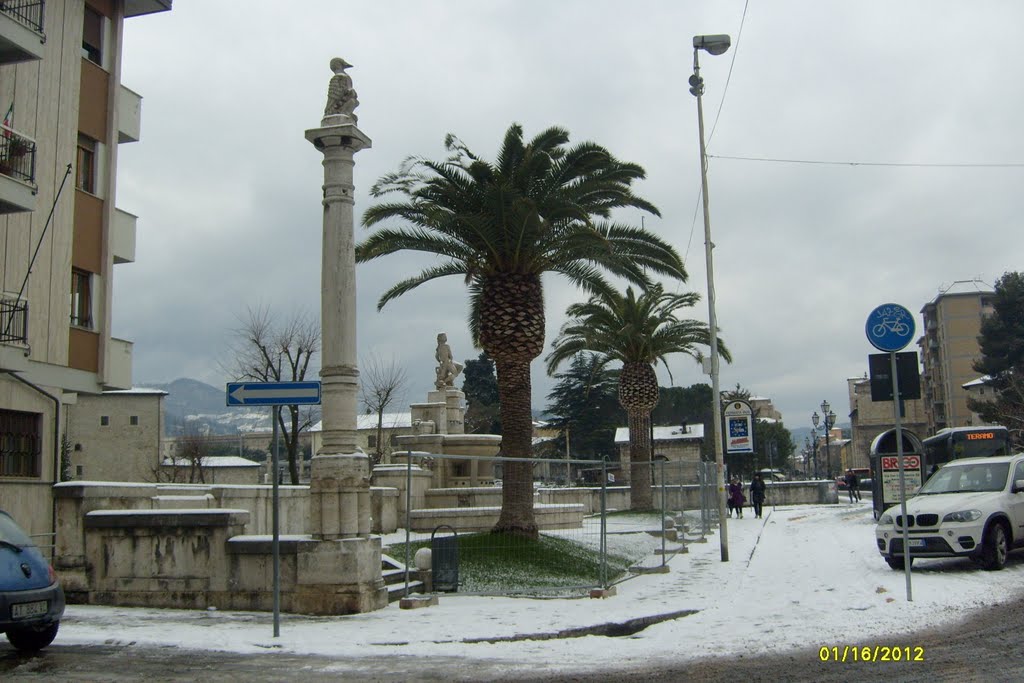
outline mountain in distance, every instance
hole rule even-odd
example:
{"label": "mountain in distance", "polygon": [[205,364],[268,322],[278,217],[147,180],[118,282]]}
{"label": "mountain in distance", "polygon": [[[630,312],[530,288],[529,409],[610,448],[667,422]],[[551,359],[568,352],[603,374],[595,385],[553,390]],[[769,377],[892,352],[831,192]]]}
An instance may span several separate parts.
{"label": "mountain in distance", "polygon": [[165,416],[165,435],[178,436],[188,433],[204,433],[216,435],[226,435],[257,431],[268,431],[272,429],[270,408],[235,407],[227,406],[225,389],[215,387],[194,379],[181,378],[165,384],[142,384],[138,386],[166,391],[168,395],[164,398]]}

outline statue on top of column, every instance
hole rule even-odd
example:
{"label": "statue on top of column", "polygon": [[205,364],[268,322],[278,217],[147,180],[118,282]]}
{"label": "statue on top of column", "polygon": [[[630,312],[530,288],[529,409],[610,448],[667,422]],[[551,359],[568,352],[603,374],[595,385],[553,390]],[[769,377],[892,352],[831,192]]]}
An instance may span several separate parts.
{"label": "statue on top of column", "polygon": [[438,363],[436,370],[436,377],[435,386],[437,390],[442,390],[449,387],[453,387],[455,378],[460,374],[464,366],[462,364],[455,361],[450,348],[447,342],[447,337],[445,333],[441,333],[437,335],[437,348],[435,353],[435,357]]}
{"label": "statue on top of column", "polygon": [[340,115],[350,118],[353,124],[357,123],[357,116],[353,113],[359,103],[356,91],[352,88],[352,78],[344,71],[352,66],[343,59],[335,57],[330,63],[330,68],[335,74],[329,82],[327,102],[323,116]]}

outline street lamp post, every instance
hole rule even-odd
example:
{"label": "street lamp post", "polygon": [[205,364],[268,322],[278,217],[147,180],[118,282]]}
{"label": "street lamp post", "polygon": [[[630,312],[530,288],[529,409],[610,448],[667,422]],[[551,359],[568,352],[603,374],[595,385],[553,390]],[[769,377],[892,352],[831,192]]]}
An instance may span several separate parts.
{"label": "street lamp post", "polygon": [[704,85],[699,69],[699,51],[704,50],[713,55],[720,55],[727,51],[731,43],[729,35],[699,35],[693,37],[694,58],[693,73],[689,78],[690,92],[696,97],[698,118],[701,186],[704,229],[710,336],[710,374],[712,379],[713,421],[715,457],[717,473],[718,503],[720,530],[721,562],[728,561],[728,542],[725,501],[724,457],[722,435],[721,397],[719,383],[719,357],[712,251],[707,174],[707,162],[702,103]]}
{"label": "street lamp post", "polygon": [[823,426],[825,434],[826,458],[826,473],[829,480],[833,480],[833,472],[831,468],[830,446],[829,442],[830,436],[830,431],[835,423],[836,417],[835,413],[831,411],[830,406],[827,400],[823,400],[821,405],[822,415],[820,419],[816,411],[812,416],[812,421],[816,429],[820,420],[823,420]]}

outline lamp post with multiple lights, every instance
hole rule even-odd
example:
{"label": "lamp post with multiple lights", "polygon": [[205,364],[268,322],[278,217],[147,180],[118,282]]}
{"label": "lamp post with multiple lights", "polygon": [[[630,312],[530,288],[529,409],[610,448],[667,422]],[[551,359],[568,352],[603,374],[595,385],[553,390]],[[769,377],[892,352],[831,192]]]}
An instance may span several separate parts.
{"label": "lamp post with multiple lights", "polygon": [[712,251],[707,174],[707,162],[702,103],[704,85],[699,66],[699,51],[704,50],[713,55],[721,55],[727,51],[731,43],[729,35],[698,35],[693,38],[694,57],[693,72],[689,79],[690,92],[697,98],[701,184],[704,229],[710,336],[710,372],[712,383],[714,446],[717,473],[718,505],[720,528],[721,561],[728,561],[728,542],[726,518],[724,464],[722,434],[721,394],[719,384],[719,358]]}
{"label": "lamp post with multiple lights", "polygon": [[835,413],[831,411],[830,406],[827,400],[824,399],[820,407],[822,411],[822,417],[815,411],[812,416],[812,423],[816,429],[820,421],[824,422],[823,426],[825,434],[826,466],[826,473],[829,480],[833,479],[833,473],[831,467],[830,448],[829,443],[830,431],[835,423],[836,417]]}

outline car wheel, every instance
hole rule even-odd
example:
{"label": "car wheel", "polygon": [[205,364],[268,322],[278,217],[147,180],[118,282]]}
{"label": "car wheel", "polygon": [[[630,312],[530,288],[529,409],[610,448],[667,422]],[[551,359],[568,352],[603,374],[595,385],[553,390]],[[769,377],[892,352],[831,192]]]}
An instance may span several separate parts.
{"label": "car wheel", "polygon": [[1005,526],[1000,522],[995,522],[990,526],[983,539],[982,560],[982,567],[987,570],[1001,570],[1005,565],[1008,552],[1008,541]]}
{"label": "car wheel", "polygon": [[[904,557],[901,555],[897,556],[887,557],[884,558],[886,562],[892,569],[897,570],[904,570],[905,566]],[[911,566],[913,563],[913,557],[911,557],[910,560]]]}
{"label": "car wheel", "polygon": [[9,629],[6,634],[9,641],[17,650],[32,651],[43,649],[52,642],[58,633],[59,622],[52,623],[36,627],[28,627],[20,629]]}

